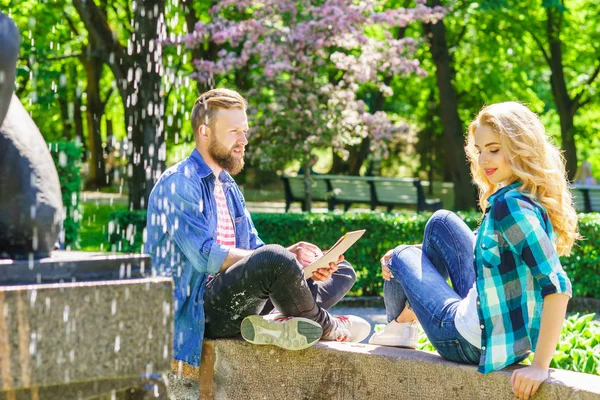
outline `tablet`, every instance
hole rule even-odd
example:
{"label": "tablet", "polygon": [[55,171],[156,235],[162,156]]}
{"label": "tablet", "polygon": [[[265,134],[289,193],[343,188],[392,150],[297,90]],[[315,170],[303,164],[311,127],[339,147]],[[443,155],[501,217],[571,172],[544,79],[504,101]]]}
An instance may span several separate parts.
{"label": "tablet", "polygon": [[363,229],[346,233],[329,249],[329,251],[314,261],[303,269],[305,279],[311,278],[313,272],[320,268],[328,268],[329,262],[336,262],[340,255],[342,255],[347,250],[367,231]]}

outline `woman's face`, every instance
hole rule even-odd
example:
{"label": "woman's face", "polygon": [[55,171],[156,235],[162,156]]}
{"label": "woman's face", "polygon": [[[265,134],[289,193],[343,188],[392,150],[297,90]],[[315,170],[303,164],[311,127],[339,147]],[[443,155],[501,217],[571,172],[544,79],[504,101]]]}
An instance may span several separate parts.
{"label": "woman's face", "polygon": [[490,182],[494,184],[501,184],[505,185],[510,183],[514,178],[513,170],[501,146],[499,136],[489,125],[480,125],[476,130],[474,134],[475,147],[479,155],[478,160],[478,164],[485,174]]}

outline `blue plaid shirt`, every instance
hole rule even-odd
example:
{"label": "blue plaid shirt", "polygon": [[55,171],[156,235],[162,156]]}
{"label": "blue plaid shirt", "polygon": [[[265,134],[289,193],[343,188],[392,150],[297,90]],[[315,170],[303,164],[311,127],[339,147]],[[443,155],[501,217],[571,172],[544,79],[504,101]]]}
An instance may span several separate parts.
{"label": "blue plaid shirt", "polygon": [[555,235],[547,213],[542,206],[518,190],[522,183],[518,181],[495,192],[488,200],[488,206],[476,240],[475,256],[476,284],[478,295],[477,307],[482,331],[481,355],[478,372],[488,373],[522,360],[536,348],[542,313],[543,297],[555,293],[565,293],[571,296],[571,284],[561,265],[554,244]]}

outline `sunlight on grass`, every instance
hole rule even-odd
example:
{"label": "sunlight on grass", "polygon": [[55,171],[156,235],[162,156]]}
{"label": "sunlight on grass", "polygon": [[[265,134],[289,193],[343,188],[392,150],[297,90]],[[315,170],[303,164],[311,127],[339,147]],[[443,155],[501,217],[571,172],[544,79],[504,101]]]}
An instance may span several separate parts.
{"label": "sunlight on grass", "polygon": [[83,203],[83,218],[80,233],[79,250],[86,251],[109,251],[110,247],[108,244],[107,231],[111,213],[118,210],[126,210],[128,206],[120,205],[113,205],[94,203]]}

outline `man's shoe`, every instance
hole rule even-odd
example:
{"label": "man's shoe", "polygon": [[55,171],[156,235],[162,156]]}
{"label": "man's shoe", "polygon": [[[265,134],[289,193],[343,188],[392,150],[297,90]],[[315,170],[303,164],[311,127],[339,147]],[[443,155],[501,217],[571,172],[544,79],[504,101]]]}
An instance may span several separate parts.
{"label": "man's shoe", "polygon": [[398,347],[403,347],[415,349],[418,342],[418,328],[417,321],[400,323],[393,320],[381,330],[373,334],[369,340],[369,344]]}
{"label": "man's shoe", "polygon": [[326,340],[344,342],[360,342],[368,336],[371,330],[369,322],[359,317],[351,315],[346,316],[331,316],[332,322],[334,327],[331,331],[322,337],[322,340]]}
{"label": "man's shoe", "polygon": [[241,333],[243,338],[247,341],[254,344],[269,344],[277,346],[287,350],[301,350],[310,347],[320,339],[322,335],[322,327],[316,322],[306,318],[296,317],[285,317],[280,314],[270,314],[265,316],[254,315],[244,318],[241,324]]}

